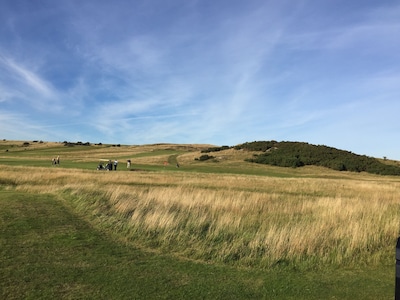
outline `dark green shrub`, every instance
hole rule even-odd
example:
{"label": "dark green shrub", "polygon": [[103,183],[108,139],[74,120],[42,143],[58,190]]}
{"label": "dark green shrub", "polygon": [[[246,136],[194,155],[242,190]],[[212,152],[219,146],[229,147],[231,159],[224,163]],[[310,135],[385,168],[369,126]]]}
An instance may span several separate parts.
{"label": "dark green shrub", "polygon": [[202,155],[198,158],[194,160],[204,161],[215,158],[216,157],[212,156],[205,154],[206,155]]}

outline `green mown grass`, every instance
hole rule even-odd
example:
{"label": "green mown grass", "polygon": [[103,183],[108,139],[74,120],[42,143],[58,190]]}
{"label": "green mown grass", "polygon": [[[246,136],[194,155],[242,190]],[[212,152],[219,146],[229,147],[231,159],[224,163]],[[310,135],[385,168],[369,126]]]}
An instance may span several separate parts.
{"label": "green mown grass", "polygon": [[7,299],[392,299],[394,292],[394,265],[371,268],[364,266],[354,269],[334,269],[302,272],[285,266],[284,262],[269,270],[243,269],[186,260],[154,252],[149,252],[113,239],[111,233],[101,231],[72,209],[69,204],[51,195],[40,195],[0,189],[0,299]]}
{"label": "green mown grass", "polygon": [[[296,177],[296,175],[286,172],[282,172],[269,170],[267,171],[260,169],[255,169],[250,166],[246,168],[241,167],[221,166],[217,163],[213,163],[194,165],[181,165],[179,169],[176,166],[176,156],[172,155],[167,166],[162,165],[138,164],[133,164],[130,170],[158,171],[185,172],[189,172],[231,174],[239,174],[256,175],[276,177]],[[96,170],[99,163],[99,161],[95,159],[91,162],[80,162],[62,159],[60,166],[53,166],[50,159],[34,159],[30,160],[24,157],[13,157],[11,158],[0,158],[0,164],[15,166],[51,167],[56,168],[56,167],[81,169],[92,170]],[[129,171],[126,167],[124,162],[121,161],[118,166],[118,171]]]}

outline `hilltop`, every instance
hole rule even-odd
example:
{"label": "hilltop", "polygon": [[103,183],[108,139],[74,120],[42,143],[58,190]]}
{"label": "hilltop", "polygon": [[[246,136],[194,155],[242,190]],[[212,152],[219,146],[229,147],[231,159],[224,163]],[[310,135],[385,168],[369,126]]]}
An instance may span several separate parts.
{"label": "hilltop", "polygon": [[[303,142],[291,142],[285,141],[281,142],[273,141],[256,141],[252,142],[248,142],[232,147],[237,150],[244,150],[253,153],[251,158],[244,159],[249,162],[284,167],[291,167],[296,168],[311,165],[324,167],[339,171],[365,172],[382,175],[400,175],[400,167],[398,163],[388,161],[353,153],[349,151],[342,150],[323,145],[315,145]],[[222,151],[228,149],[228,146],[223,146],[208,149],[202,152],[209,152]]]}

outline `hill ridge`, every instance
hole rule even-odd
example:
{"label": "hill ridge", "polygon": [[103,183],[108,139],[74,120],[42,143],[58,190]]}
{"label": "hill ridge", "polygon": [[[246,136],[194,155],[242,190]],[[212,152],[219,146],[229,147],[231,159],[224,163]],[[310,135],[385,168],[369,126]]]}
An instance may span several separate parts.
{"label": "hill ridge", "polygon": [[252,158],[246,159],[246,161],[256,163],[295,168],[307,165],[313,165],[325,167],[335,170],[342,171],[365,172],[382,175],[400,175],[400,167],[395,165],[391,165],[383,163],[376,158],[357,154],[345,150],[341,150],[336,148],[323,145],[315,145],[304,142],[294,142],[284,141],[280,142],[274,141],[256,141],[252,142],[247,142],[234,147],[238,150],[256,151],[261,153],[254,153]]}

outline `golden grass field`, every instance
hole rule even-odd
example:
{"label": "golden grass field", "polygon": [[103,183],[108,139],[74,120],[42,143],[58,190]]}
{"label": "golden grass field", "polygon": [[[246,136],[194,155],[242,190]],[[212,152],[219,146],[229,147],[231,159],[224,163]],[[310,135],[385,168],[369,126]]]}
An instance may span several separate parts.
{"label": "golden grass field", "polygon": [[[29,167],[4,165],[0,169],[0,182],[8,183],[5,188],[38,193],[49,193],[64,197],[69,194],[74,200],[75,209],[91,213],[88,218],[107,223],[106,216],[112,216],[114,221],[111,226],[126,242],[192,259],[241,265],[268,267],[279,264],[315,266],[327,264],[340,265],[392,263],[394,246],[400,227],[400,178],[395,177],[332,171],[324,168],[310,167],[288,169],[247,163],[242,160],[248,154],[231,149],[216,154],[218,162],[197,162],[193,159],[199,156],[201,146],[186,145],[179,148],[180,152],[177,158],[183,170],[162,169],[158,171],[114,172],[103,172],[73,168]],[[96,161],[102,158],[126,157],[138,153],[147,153],[158,149],[176,147],[176,145],[147,145],[64,153],[62,159],[78,161]],[[196,165],[207,164],[223,169],[232,166],[240,168],[258,168],[261,175],[191,172],[183,171],[187,165],[195,170]],[[168,155],[159,155],[138,157],[133,163],[157,165],[168,159]],[[269,176],[270,172],[283,173],[285,177]]]}

